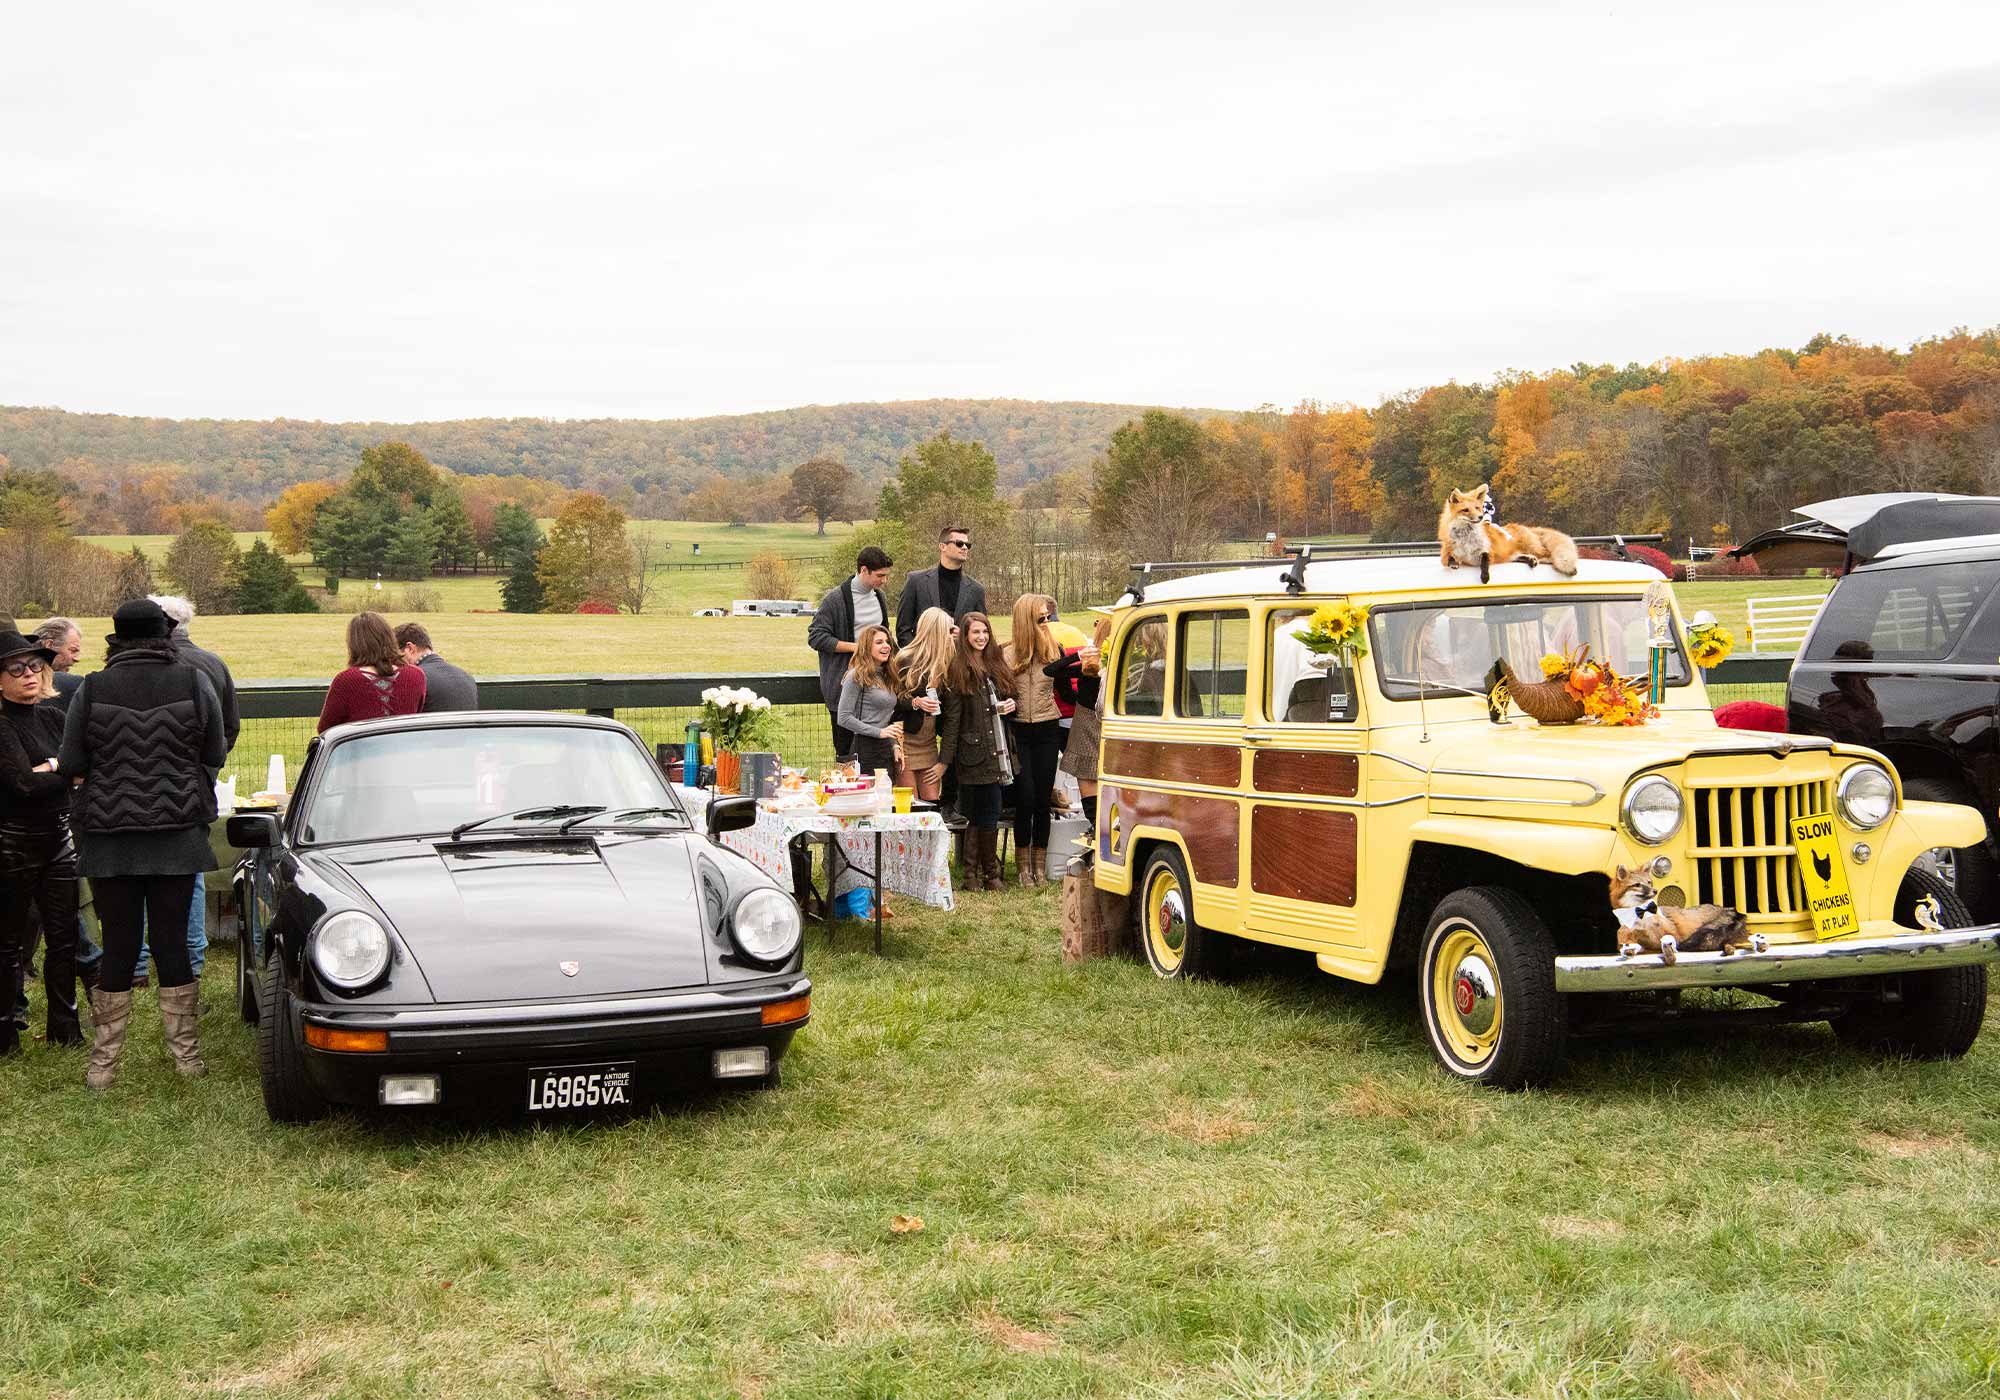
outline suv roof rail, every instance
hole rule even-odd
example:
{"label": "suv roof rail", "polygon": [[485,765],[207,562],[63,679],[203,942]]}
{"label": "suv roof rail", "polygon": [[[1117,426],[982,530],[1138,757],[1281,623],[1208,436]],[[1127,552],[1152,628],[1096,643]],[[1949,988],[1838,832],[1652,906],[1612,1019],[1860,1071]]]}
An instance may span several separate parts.
{"label": "suv roof rail", "polygon": [[[1418,541],[1287,545],[1283,555],[1214,560],[1133,562],[1130,566],[1133,578],[1127,589],[1135,605],[1144,601],[1144,589],[1156,572],[1180,572],[1273,566],[1282,557],[1293,560],[1283,580],[1289,593],[1297,594],[1305,591],[1305,569],[1317,556],[1355,559],[1421,556],[1438,552],[1437,541]],[[1630,562],[1629,545],[1657,545],[1666,538],[1658,533],[1573,536],[1574,542],[1581,546],[1603,546],[1613,548],[1620,559]]]}

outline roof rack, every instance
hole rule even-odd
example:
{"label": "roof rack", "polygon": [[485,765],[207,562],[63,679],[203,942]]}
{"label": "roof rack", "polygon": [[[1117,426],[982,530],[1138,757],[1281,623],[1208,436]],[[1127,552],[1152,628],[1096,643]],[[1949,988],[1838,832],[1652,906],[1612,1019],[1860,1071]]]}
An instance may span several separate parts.
{"label": "roof rack", "polygon": [[[1130,565],[1133,576],[1128,588],[1134,605],[1144,602],[1144,590],[1155,572],[1180,572],[1273,566],[1283,557],[1293,560],[1283,579],[1288,593],[1297,594],[1305,592],[1305,569],[1316,557],[1371,558],[1413,557],[1437,553],[1439,545],[1434,541],[1372,542],[1287,546],[1283,555],[1217,560],[1136,562]],[[1658,545],[1665,537],[1660,534],[1609,534],[1571,537],[1577,545],[1613,548],[1620,559],[1630,562],[1629,545]]]}

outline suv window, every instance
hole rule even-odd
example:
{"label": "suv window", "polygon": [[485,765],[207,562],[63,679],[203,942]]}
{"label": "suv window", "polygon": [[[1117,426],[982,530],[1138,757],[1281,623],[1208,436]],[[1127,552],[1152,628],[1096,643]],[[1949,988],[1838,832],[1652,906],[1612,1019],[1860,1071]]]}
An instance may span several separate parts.
{"label": "suv window", "polygon": [[1128,633],[1119,654],[1116,712],[1123,715],[1158,716],[1163,715],[1166,686],[1167,624],[1164,616],[1155,616],[1138,623]]}
{"label": "suv window", "polygon": [[1230,718],[1243,716],[1247,689],[1249,623],[1246,611],[1189,612],[1181,617],[1177,655],[1178,685],[1177,713],[1191,717]]}
{"label": "suv window", "polygon": [[[1623,675],[1645,675],[1650,664],[1648,619],[1644,599],[1634,596],[1552,599],[1546,596],[1465,603],[1382,605],[1370,618],[1371,650],[1386,699],[1416,700],[1428,685],[1463,694],[1484,695],[1488,689],[1485,678],[1496,659],[1504,657],[1519,675],[1538,679],[1541,657],[1589,646],[1591,657],[1606,661]],[[1671,687],[1688,685],[1692,672],[1677,637],[1667,663],[1666,684]]]}
{"label": "suv window", "polygon": [[[1314,655],[1296,636],[1309,627],[1312,609],[1283,609],[1269,615],[1266,669],[1268,688],[1266,712],[1272,721],[1317,723],[1352,720],[1356,713],[1354,680],[1351,665],[1344,660],[1330,668],[1313,665]],[[1331,696],[1346,696],[1346,703],[1336,711],[1330,711]]]}
{"label": "suv window", "polygon": [[2000,579],[2000,561],[1976,561],[1856,573],[1839,581],[1812,633],[1805,660],[1941,660],[1951,653],[1971,616]]}

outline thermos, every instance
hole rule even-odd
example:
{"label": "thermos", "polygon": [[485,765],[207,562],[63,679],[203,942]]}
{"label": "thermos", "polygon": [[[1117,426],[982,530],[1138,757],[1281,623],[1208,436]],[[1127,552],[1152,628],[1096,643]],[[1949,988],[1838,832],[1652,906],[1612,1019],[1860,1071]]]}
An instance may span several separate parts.
{"label": "thermos", "polygon": [[702,733],[700,720],[691,720],[687,722],[683,756],[682,780],[684,786],[695,787],[699,785],[699,774],[702,761],[700,740]]}

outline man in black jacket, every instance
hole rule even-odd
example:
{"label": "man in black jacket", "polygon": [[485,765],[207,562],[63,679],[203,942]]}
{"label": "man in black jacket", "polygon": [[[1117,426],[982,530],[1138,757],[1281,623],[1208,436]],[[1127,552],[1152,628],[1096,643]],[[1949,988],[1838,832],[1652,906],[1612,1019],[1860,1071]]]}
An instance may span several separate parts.
{"label": "man in black jacket", "polygon": [[425,677],[426,689],[423,712],[478,710],[479,706],[477,683],[469,673],[446,660],[433,649],[430,635],[421,624],[406,621],[395,629],[395,640],[406,665],[417,665]]}
{"label": "man in black jacket", "polygon": [[955,622],[970,612],[986,612],[985,589],[967,571],[972,546],[969,529],[959,526],[947,526],[939,535],[939,564],[908,575],[899,602],[895,631],[898,646],[907,646],[914,642],[918,620],[926,609],[937,606],[951,613]]}
{"label": "man in black jacket", "polygon": [[879,547],[867,546],[857,554],[854,576],[825,594],[808,629],[807,640],[820,657],[820,687],[832,721],[835,756],[845,758],[851,753],[854,735],[839,724],[837,716],[841,680],[849,664],[859,629],[869,625],[888,625],[889,617],[883,592],[893,561]]}

